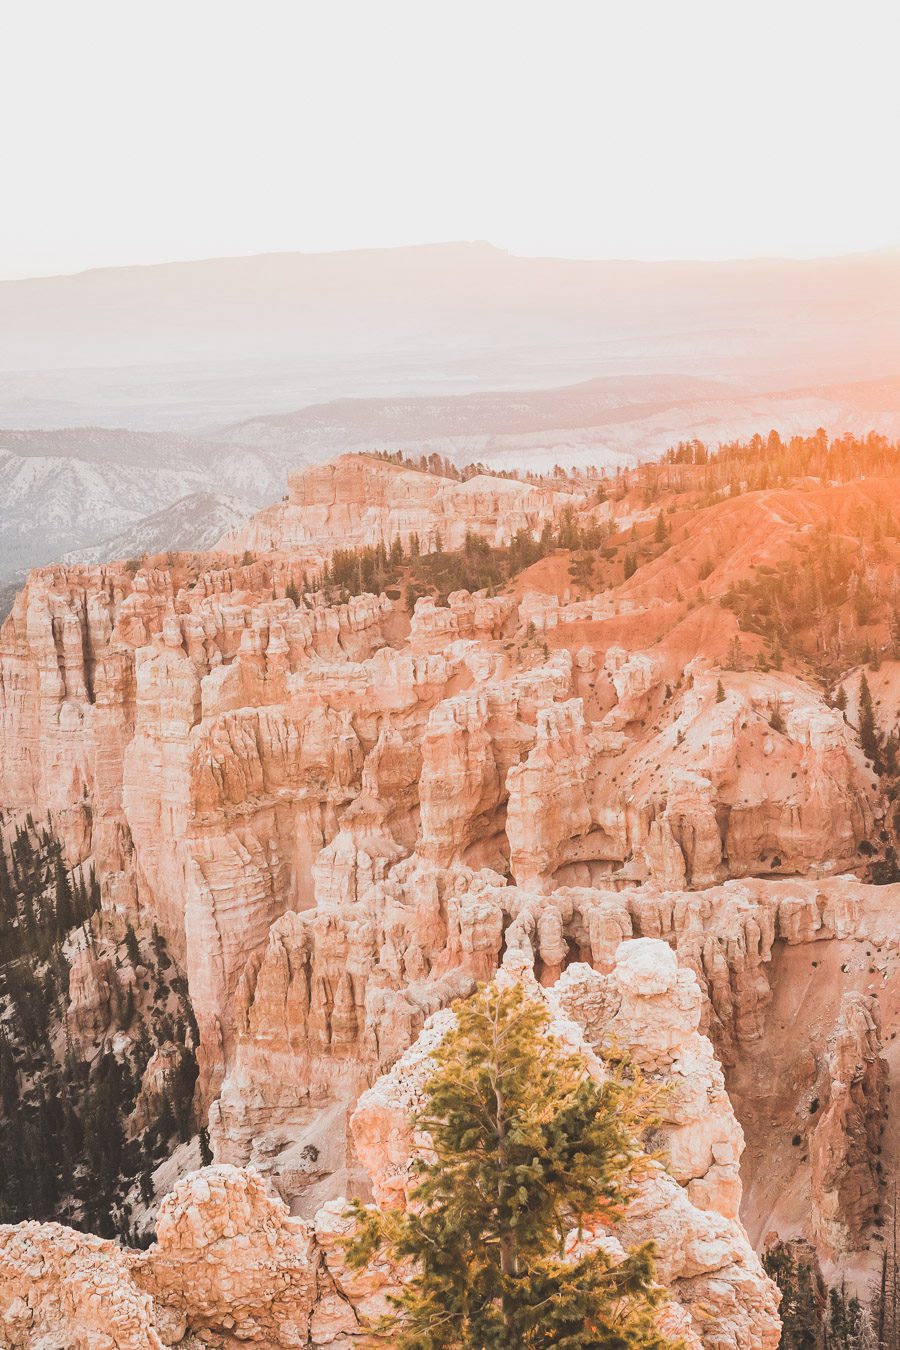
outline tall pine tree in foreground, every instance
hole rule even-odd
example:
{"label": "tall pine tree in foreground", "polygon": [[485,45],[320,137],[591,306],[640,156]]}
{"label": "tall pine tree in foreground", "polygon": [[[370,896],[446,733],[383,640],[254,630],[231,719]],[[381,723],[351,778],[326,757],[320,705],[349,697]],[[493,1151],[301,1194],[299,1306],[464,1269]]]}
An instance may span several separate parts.
{"label": "tall pine tree in foreground", "polygon": [[433,1149],[414,1163],[417,1179],[409,1211],[385,1213],[356,1204],[357,1229],[347,1253],[351,1264],[362,1267],[379,1249],[411,1263],[412,1273],[395,1301],[396,1314],[378,1328],[398,1350],[583,1350],[674,1350],[674,1343],[656,1331],[656,1313],[664,1292],[655,1283],[651,1245],[636,1248],[616,1266],[602,1249],[564,1258],[566,1235],[598,1220],[611,1232],[621,1217],[643,1155],[639,1137],[649,1122],[646,1100],[638,1086],[612,1079],[600,1084],[590,1077],[583,1056],[567,1054],[548,1032],[549,1014],[543,1002],[528,996],[520,985],[491,984],[456,1008],[457,1024],[434,1054],[436,1064],[413,1128],[430,1136]]}

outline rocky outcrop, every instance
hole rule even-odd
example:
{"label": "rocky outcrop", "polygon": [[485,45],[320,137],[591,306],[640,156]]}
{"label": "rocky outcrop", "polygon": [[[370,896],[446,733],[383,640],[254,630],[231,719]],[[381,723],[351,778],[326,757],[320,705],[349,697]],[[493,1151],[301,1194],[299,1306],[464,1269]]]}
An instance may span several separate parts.
{"label": "rocky outcrop", "polygon": [[392,544],[398,537],[406,549],[417,539],[425,552],[440,542],[446,549],[461,549],[468,531],[479,535],[493,545],[507,545],[519,529],[536,536],[573,500],[572,494],[481,474],[462,483],[363,455],[344,455],[329,463],[310,466],[290,476],[287,501],[265,509],[220,541],[219,547],[231,552],[283,550],[301,554],[313,562],[322,561],[335,550]]}
{"label": "rocky outcrop", "polygon": [[164,1042],[152,1053],[141,1077],[140,1087],[134,1108],[126,1124],[127,1133],[132,1137],[137,1137],[159,1120],[166,1100],[171,1101],[173,1094],[173,1086],[189,1054],[184,1046],[173,1042]]}
{"label": "rocky outcrop", "polygon": [[[307,1170],[297,1170],[297,1153],[308,1144],[323,1148],[314,1121],[322,1114],[332,1135],[338,1117],[340,1130],[359,1093],[406,1050],[430,1013],[493,974],[502,962],[533,974],[545,988],[567,980],[573,962],[583,962],[608,977],[621,942],[632,937],[663,938],[700,987],[678,1031],[685,1038],[691,1029],[710,1036],[727,1066],[763,1041],[772,993],[772,958],[775,947],[844,940],[861,929],[861,912],[872,890],[845,878],[821,882],[743,881],[692,893],[635,888],[618,891],[565,887],[543,894],[506,884],[501,874],[459,866],[444,868],[414,856],[392,867],[386,877],[339,899],[332,866],[327,869],[328,898],[313,910],[286,914],[273,925],[265,953],[249,963],[237,995],[237,1045],[209,1119],[217,1158],[254,1164],[271,1174],[285,1195],[295,1199],[311,1181]],[[702,1080],[712,1130],[722,1089]],[[718,1159],[723,1170],[705,1183],[727,1189],[735,1175],[724,1154]],[[649,1046],[665,1027],[651,1019],[641,1036]],[[358,879],[365,872],[355,851],[346,864]],[[685,1081],[697,1068],[691,1055],[686,1056]],[[341,1157],[325,1170],[342,1168]]]}
{"label": "rocky outcrop", "polygon": [[[575,964],[553,988],[542,992],[551,1012],[549,1034],[585,1055],[592,1072],[602,1076],[605,1070],[597,1052],[614,1047],[638,1060],[652,1081],[667,1086],[660,1142],[670,1155],[669,1170],[653,1163],[639,1180],[636,1193],[614,1238],[626,1247],[652,1239],[656,1243],[659,1272],[677,1309],[680,1324],[696,1345],[738,1350],[774,1350],[780,1335],[776,1291],[764,1274],[736,1215],[741,1193],[738,1166],[743,1143],[710,1042],[698,1033],[702,995],[693,973],[680,968],[673,953],[661,942],[640,940],[621,943],[609,976]],[[404,1207],[415,1175],[409,1169],[417,1147],[409,1122],[433,1063],[431,1056],[455,1018],[449,1009],[431,1018],[416,1043],[385,1076],[361,1097],[350,1121],[355,1148],[370,1176],[375,1200],[384,1207]],[[500,979],[526,978],[537,995],[541,987],[509,957]],[[609,1237],[583,1233],[578,1250]]]}
{"label": "rocky outcrop", "polygon": [[146,1254],[132,1256],[131,1270],[133,1282],[152,1297],[154,1307],[163,1310],[162,1321],[180,1323],[180,1337],[168,1332],[169,1344],[176,1343],[186,1331],[217,1331],[237,1340],[289,1347],[308,1345],[309,1318],[317,1297],[317,1266],[311,1234],[302,1222],[291,1220],[283,1204],[270,1196],[260,1179],[252,1173],[227,1167],[212,1167],[184,1179],[164,1201],[158,1217],[156,1242]]}
{"label": "rocky outcrop", "polygon": [[[311,911],[286,913],[272,926],[265,951],[249,962],[236,993],[236,1048],[218,1098],[210,1111],[210,1129],[217,1157],[238,1162],[253,1160],[278,1173],[295,1168],[296,1144],[324,1146],[313,1126],[317,1115],[336,1106],[347,1112],[365,1086],[408,1047],[431,1012],[474,988],[474,978],[496,970],[501,937],[499,925],[491,926],[487,959],[478,959],[479,943],[460,911],[474,874],[464,869],[449,873],[411,860],[395,870],[390,881],[377,882],[354,903],[323,903]],[[471,949],[452,962],[445,957],[449,913],[453,915],[453,939],[458,950],[465,943]],[[289,1157],[279,1162],[277,1156],[290,1143]]]}
{"label": "rocky outcrop", "polygon": [[8,1347],[64,1347],[68,1350],[161,1350],[165,1343],[158,1332],[153,1301],[131,1278],[128,1255],[113,1242],[57,1225],[30,1222],[16,1226],[0,1226],[0,1343]]}
{"label": "rocky outcrop", "polygon": [[66,1021],[73,1049],[77,1057],[84,1060],[92,1057],[109,1031],[118,1030],[125,1020],[126,1011],[135,992],[137,979],[135,971],[129,966],[118,967],[110,956],[95,957],[89,949],[81,947],[76,951],[69,969],[69,999]]}
{"label": "rocky outcrop", "polygon": [[[194,1344],[192,1337],[225,1345],[251,1343],[277,1347],[343,1347],[371,1344],[365,1323],[389,1307],[388,1296],[404,1275],[380,1257],[360,1272],[347,1269],[342,1242],[350,1227],[341,1199],[326,1204],[310,1222],[291,1217],[254,1171],[216,1164],[181,1180],[160,1206],[156,1240],[145,1252],[124,1252],[114,1244],[53,1225],[30,1224],[0,1229],[0,1329],[10,1343],[26,1346],[63,1345],[93,1350]],[[695,979],[661,942],[639,941],[621,944],[609,977],[576,965],[554,990],[544,993],[552,1013],[550,1033],[584,1055],[592,1073],[606,1072],[591,1044],[606,1045],[613,1034],[624,1049],[642,1052],[648,1075],[676,1083],[665,1123],[674,1171],[649,1162],[617,1236],[625,1246],[654,1239],[660,1271],[672,1294],[660,1324],[695,1350],[773,1350],[779,1335],[775,1295],[732,1212],[734,1197],[716,1172],[735,1163],[741,1142],[708,1041],[697,1033],[701,995]],[[404,1204],[414,1148],[409,1115],[430,1066],[430,1054],[454,1018],[450,1010],[433,1014],[413,1047],[361,1098],[352,1118],[353,1141],[376,1196],[385,1204]],[[566,1244],[574,1254],[599,1241],[610,1251],[609,1231],[587,1227]],[[716,1105],[718,1123],[712,1126],[696,1105],[704,1091]],[[687,1074],[697,1079],[689,1092],[677,1080]]]}
{"label": "rocky outcrop", "polygon": [[650,938],[625,941],[617,949],[614,968],[605,976],[580,963],[569,967],[552,990],[555,998],[577,1024],[594,1050],[609,1057],[612,1047],[638,1065],[649,1083],[665,1089],[660,1096],[658,1136],[669,1172],[686,1190],[693,1205],[736,1221],[742,1196],[739,1169],[744,1140],[725,1089],[724,1075],[708,1038],[700,1033],[704,999],[694,972],[679,963],[672,949]]}
{"label": "rocky outcrop", "polygon": [[811,1235],[818,1249],[832,1255],[864,1247],[873,1221],[881,1214],[882,1198],[879,1159],[887,1107],[887,1063],[882,1054],[880,1015],[876,999],[849,992],[842,999],[840,1021],[828,1044],[823,1069],[821,1114],[809,1140],[811,1181]]}

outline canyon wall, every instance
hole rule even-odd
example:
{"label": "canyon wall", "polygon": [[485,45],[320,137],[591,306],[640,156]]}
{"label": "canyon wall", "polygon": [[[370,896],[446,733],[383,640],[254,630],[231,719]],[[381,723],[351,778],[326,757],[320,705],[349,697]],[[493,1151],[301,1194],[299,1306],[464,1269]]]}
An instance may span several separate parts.
{"label": "canyon wall", "polygon": [[258,512],[250,521],[223,537],[219,546],[231,552],[279,550],[300,554],[314,565],[325,560],[333,550],[392,544],[398,537],[406,549],[417,539],[424,553],[437,545],[449,549],[461,549],[468,531],[477,534],[494,546],[506,546],[520,529],[538,535],[546,523],[551,526],[565,504],[584,505],[585,495],[482,474],[462,482],[433,475],[365,455],[344,455],[331,462],[309,466],[290,476],[287,500]]}
{"label": "canyon wall", "polygon": [[[141,1253],[51,1224],[0,1228],[0,1333],[10,1345],[65,1344],[75,1350],[117,1345],[121,1350],[192,1344],[193,1335],[224,1347],[250,1342],[275,1347],[344,1347],[390,1344],[367,1331],[370,1321],[389,1309],[388,1297],[403,1275],[381,1256],[359,1271],[348,1268],[341,1243],[352,1227],[344,1199],[330,1200],[309,1221],[289,1216],[286,1205],[271,1196],[257,1172],[221,1163],[185,1177],[162,1203],[155,1242]],[[651,1080],[670,1087],[662,1138],[673,1159],[669,1170],[649,1159],[614,1240],[603,1227],[569,1235],[566,1250],[573,1255],[598,1242],[614,1256],[651,1238],[656,1242],[659,1274],[669,1290],[659,1327],[697,1350],[773,1350],[778,1342],[777,1292],[764,1274],[736,1216],[741,1186],[736,1172],[743,1142],[709,1040],[698,1032],[703,998],[695,976],[658,940],[620,943],[608,975],[577,964],[548,992],[512,955],[499,978],[529,982],[533,997],[545,997],[552,1017],[548,1031],[565,1049],[579,1051],[600,1078],[606,1070],[593,1050],[614,1034],[621,1052],[635,1055]],[[431,1062],[429,1056],[454,1017],[450,1011],[433,1014],[412,1047],[358,1101],[351,1122],[353,1143],[372,1193],[382,1205],[404,1204],[415,1148],[410,1117]]]}
{"label": "canyon wall", "polygon": [[[344,1327],[351,1313],[317,1235],[338,1223],[328,1202],[381,1185],[378,1161],[362,1134],[360,1107],[444,1009],[502,968],[553,992],[600,1056],[610,1039],[627,1039],[674,1088],[661,1130],[671,1169],[651,1208],[691,1225],[708,1213],[735,1269],[755,1268],[737,1213],[758,1245],[769,1231],[809,1237],[835,1270],[875,1260],[888,1166],[900,1152],[886,1109],[896,1047],[882,1029],[900,1001],[900,975],[891,915],[899,888],[867,886],[854,875],[885,832],[885,804],[854,729],[812,681],[779,669],[727,669],[721,653],[733,620],[714,605],[686,610],[663,588],[652,594],[633,583],[573,604],[517,584],[502,596],[461,592],[406,601],[364,594],[338,606],[303,590],[305,570],[335,548],[440,537],[449,549],[472,531],[501,544],[523,529],[535,536],[569,506],[592,518],[583,498],[502,480],[455,482],[348,456],[294,477],[288,501],[260,514],[227,548],[261,555],[178,555],[99,567],[48,568],[31,574],[0,634],[0,798],[5,822],[49,816],[71,863],[95,866],[103,893],[100,928],[160,930],[185,974],[199,1032],[197,1105],[217,1158],[213,1205],[265,1230],[293,1273],[274,1263],[272,1288],[302,1286],[309,1315]],[[130,976],[102,955],[73,964],[69,994],[75,1044],[113,1044]],[[201,1314],[183,1289],[161,1320],[142,1299],[159,1276],[134,1257],[136,1292],[121,1315],[154,1326],[219,1325],[213,1274]],[[164,1263],[165,1234],[203,1226],[206,1180],[194,1180],[162,1214],[200,1212],[159,1231],[157,1267],[175,1289],[177,1261]],[[688,1310],[709,1295],[710,1268],[678,1265],[665,1265]],[[163,1047],[135,1110],[151,1114],[172,1052]],[[646,989],[637,956],[647,939],[668,944],[679,966],[656,953]],[[725,1084],[748,1136],[741,1203],[740,1144]],[[68,1235],[72,1259],[94,1261],[99,1248]],[[52,1234],[49,1266],[62,1259]]]}

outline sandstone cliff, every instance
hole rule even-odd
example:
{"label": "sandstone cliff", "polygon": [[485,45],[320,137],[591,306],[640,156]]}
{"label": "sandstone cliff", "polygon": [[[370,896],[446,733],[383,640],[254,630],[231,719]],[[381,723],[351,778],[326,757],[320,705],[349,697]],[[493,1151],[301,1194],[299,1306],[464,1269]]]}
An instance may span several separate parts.
{"label": "sandstone cliff", "polygon": [[468,530],[481,536],[493,545],[507,544],[519,529],[537,534],[570,501],[582,502],[584,498],[508,479],[479,475],[460,483],[363,455],[344,455],[329,463],[308,467],[290,476],[287,501],[265,509],[222,539],[218,546],[231,552],[280,550],[301,554],[312,563],[324,561],[334,550],[393,543],[398,537],[406,548],[415,536],[426,551],[438,541],[447,549],[461,548]]}
{"label": "sandstone cliff", "polygon": [[[350,1347],[373,1343],[364,1326],[387,1307],[387,1295],[402,1276],[381,1259],[359,1272],[348,1269],[340,1242],[348,1227],[341,1199],[325,1205],[310,1222],[289,1217],[285,1204],[270,1196],[257,1173],[219,1164],[185,1178],[162,1203],[155,1242],[145,1253],[122,1251],[113,1244],[51,1224],[0,1228],[0,1333],[9,1345],[65,1345],[75,1350],[191,1345],[193,1336],[222,1347],[250,1342],[275,1347]],[[656,1240],[660,1275],[671,1291],[661,1324],[697,1349],[773,1350],[778,1341],[777,1297],[735,1216],[741,1187],[736,1173],[742,1142],[710,1044],[698,1031],[703,996],[695,978],[662,942],[642,940],[621,943],[608,976],[577,965],[548,993],[552,1034],[587,1056],[598,1075],[605,1071],[591,1048],[615,1042],[621,1052],[639,1054],[649,1074],[673,1086],[662,1139],[672,1158],[671,1170],[649,1163],[618,1236],[624,1244]],[[433,1049],[453,1015],[444,1011],[430,1018],[416,1043],[359,1101],[352,1118],[353,1141],[376,1197],[385,1203],[402,1203],[414,1147],[409,1118]],[[572,1236],[571,1245],[610,1240],[600,1230]],[[501,979],[534,978],[512,959]]]}
{"label": "sandstone cliff", "polygon": [[[733,1325],[720,1345],[752,1344],[736,1287],[754,1264],[737,1213],[757,1244],[770,1230],[815,1241],[828,1270],[865,1278],[877,1257],[887,1172],[900,1158],[886,1091],[900,1069],[889,1021],[900,1009],[900,971],[891,915],[897,888],[868,886],[855,875],[890,836],[891,820],[854,726],[802,669],[753,668],[729,655],[738,627],[717,601],[756,558],[786,554],[814,508],[767,495],[747,507],[748,531],[729,550],[738,508],[719,502],[690,534],[627,581],[576,601],[553,556],[541,563],[548,592],[519,580],[503,595],[355,596],[343,605],[303,591],[305,573],[337,548],[440,537],[447,550],[475,532],[494,544],[540,531],[570,506],[583,522],[626,531],[653,521],[650,508],[494,479],[455,483],[360,457],[296,474],[288,501],[261,514],[222,553],[33,572],[0,633],[0,800],[7,822],[49,816],[72,864],[92,863],[103,887],[103,931],[160,929],[186,979],[199,1030],[197,1106],[220,1166],[210,1205],[245,1217],[205,1245],[216,1246],[258,1223],[275,1253],[266,1308],[297,1278],[322,1344],[340,1344],[355,1316],[325,1251],[341,1224],[326,1204],[343,1192],[367,1194],[381,1166],[363,1141],[359,1101],[395,1068],[435,1015],[504,966],[550,990],[598,1052],[609,1037],[627,1042],[672,1089],[662,1135],[672,1171],[647,1213],[671,1212],[696,1241],[689,1258],[666,1265],[689,1316],[719,1279],[698,1255],[707,1239],[726,1251]],[[131,1258],[136,1286],[121,1315],[140,1329],[157,1268],[174,1290],[155,1335],[189,1324],[230,1335],[213,1271],[197,1304],[164,1234],[203,1230],[206,1179],[174,1192],[153,1258]],[[86,1061],[119,1030],[135,975],[102,945],[76,955],[69,977],[68,1020],[73,1046]],[[181,1051],[164,1039],[144,1072],[130,1130],[152,1118]],[[683,600],[714,546],[727,554],[696,601]],[[291,1319],[253,1304],[249,1287],[234,1326]],[[645,981],[639,958],[647,938],[668,943],[679,966],[657,953]],[[291,1206],[291,1220],[264,1190],[228,1167],[251,1166]],[[65,1271],[56,1237],[40,1230],[49,1271]],[[726,1088],[747,1136],[741,1202],[741,1142]],[[62,1307],[48,1274],[47,1317]]]}

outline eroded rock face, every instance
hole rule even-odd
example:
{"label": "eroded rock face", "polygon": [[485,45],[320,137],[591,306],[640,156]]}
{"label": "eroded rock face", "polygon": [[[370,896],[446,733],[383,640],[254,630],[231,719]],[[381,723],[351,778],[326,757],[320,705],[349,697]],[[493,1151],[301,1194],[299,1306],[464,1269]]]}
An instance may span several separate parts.
{"label": "eroded rock face", "polygon": [[256,1174],[224,1166],[207,1168],[184,1179],[164,1201],[157,1221],[157,1240],[147,1253],[131,1257],[132,1280],[152,1297],[154,1307],[161,1307],[192,1331],[209,1330],[226,1332],[237,1340],[297,1348],[308,1344],[309,1318],[317,1297],[317,1263],[311,1235],[304,1223],[289,1218],[285,1205],[271,1197]]}
{"label": "eroded rock face", "polygon": [[249,550],[291,550],[319,560],[334,550],[372,546],[399,538],[406,549],[416,536],[424,552],[433,549],[438,539],[448,550],[461,548],[470,530],[498,546],[507,545],[520,528],[538,535],[545,522],[552,522],[572,495],[483,475],[459,483],[362,455],[343,455],[333,462],[307,467],[290,476],[288,501],[263,510],[244,526],[224,538],[219,545],[231,553]]}
{"label": "eroded rock face", "polygon": [[77,1058],[90,1059],[109,1029],[118,1027],[122,1022],[130,992],[134,993],[136,974],[130,966],[118,968],[112,959],[106,956],[94,957],[89,949],[82,947],[77,950],[71,962],[69,973],[69,1001],[67,1013],[67,1025]]}
{"label": "eroded rock face", "polygon": [[[10,1344],[109,1350],[196,1344],[192,1337],[218,1337],[221,1345],[252,1343],[274,1347],[354,1347],[373,1343],[365,1324],[389,1309],[388,1296],[405,1274],[380,1257],[362,1271],[348,1270],[341,1245],[350,1228],[342,1199],[327,1203],[309,1223],[292,1217],[255,1171],[217,1164],[182,1179],[160,1207],[156,1242],[145,1252],[124,1252],[113,1243],[52,1225],[27,1224],[0,1230],[0,1329]],[[692,1109],[697,1102],[676,1085],[666,1130],[680,1178],[651,1163],[615,1239],[604,1228],[571,1235],[566,1249],[577,1255],[596,1242],[611,1251],[652,1238],[657,1244],[660,1273],[671,1289],[671,1300],[661,1313],[661,1326],[696,1350],[773,1350],[779,1335],[775,1293],[732,1213],[733,1195],[712,1178],[740,1152],[740,1133],[723,1093],[716,1128]],[[551,1035],[584,1056],[593,1074],[606,1072],[590,1042],[606,1043],[611,1028],[628,1050],[637,1051],[649,1027],[657,1027],[653,1044],[643,1043],[648,1072],[677,1079],[691,1058],[701,1086],[715,1094],[721,1077],[708,1041],[697,1033],[701,995],[694,975],[680,968],[668,946],[641,939],[621,944],[608,977],[578,964],[545,996],[551,1009]],[[430,1055],[454,1019],[452,1010],[434,1013],[411,1049],[361,1097],[352,1119],[353,1140],[381,1203],[405,1205],[414,1145],[409,1116],[430,1067]],[[507,969],[499,979],[525,978],[536,995],[541,991],[532,974],[518,975]]]}
{"label": "eroded rock face", "polygon": [[10,1347],[69,1347],[73,1350],[161,1350],[164,1343],[156,1329],[153,1302],[131,1279],[128,1256],[112,1242],[57,1225],[30,1222],[14,1226],[0,1226],[0,1343]]}
{"label": "eroded rock face", "polygon": [[824,1107],[810,1139],[812,1236],[817,1246],[830,1255],[864,1247],[868,1229],[881,1210],[883,1195],[879,1182],[878,1160],[887,1107],[887,1064],[882,1055],[880,1013],[875,998],[848,992],[842,999],[840,1020],[828,1044],[824,1067]]}
{"label": "eroded rock face", "polygon": [[[741,1196],[738,1168],[743,1143],[711,1045],[698,1031],[702,994],[693,973],[682,968],[666,944],[646,939],[622,942],[609,976],[575,964],[552,989],[542,991],[530,973],[516,970],[516,959],[508,960],[500,979],[524,978],[547,1001],[551,1015],[549,1032],[568,1049],[580,1050],[597,1076],[605,1072],[597,1050],[612,1044],[641,1062],[651,1080],[670,1087],[660,1141],[671,1157],[670,1170],[653,1164],[642,1179],[615,1238],[626,1247],[652,1239],[656,1243],[660,1277],[667,1284],[682,1327],[697,1346],[770,1349],[778,1345],[780,1330],[775,1287],[767,1279],[736,1215]],[[384,1207],[404,1207],[414,1179],[409,1167],[417,1147],[409,1122],[434,1061],[430,1057],[455,1019],[447,1009],[433,1016],[412,1048],[360,1100],[350,1122],[356,1151],[370,1175],[374,1197]]]}
{"label": "eroded rock face", "polygon": [[173,1042],[164,1042],[150,1057],[141,1079],[140,1088],[133,1111],[127,1122],[126,1128],[130,1136],[136,1137],[159,1119],[166,1098],[171,1097],[172,1086],[188,1054],[184,1046]]}
{"label": "eroded rock face", "polygon": [[[47,568],[33,574],[0,633],[0,804],[13,815],[49,813],[72,861],[94,863],[108,912],[162,932],[187,982],[200,1029],[198,1105],[221,1163],[253,1164],[309,1216],[325,1190],[361,1183],[346,1128],[358,1097],[403,1057],[430,1017],[506,964],[548,987],[591,989],[598,1045],[608,1017],[648,1055],[647,1071],[673,1082],[665,1130],[675,1175],[694,1209],[734,1219],[737,1167],[718,1066],[708,1057],[708,1035],[729,1077],[768,1042],[779,954],[854,942],[866,930],[887,951],[893,919],[866,928],[874,891],[846,875],[881,825],[876,787],[847,722],[810,686],[782,672],[720,672],[720,635],[695,629],[681,644],[667,635],[670,605],[658,626],[638,582],[572,605],[547,596],[452,593],[444,605],[422,596],[411,614],[385,596],[360,596],[341,606],[304,592],[309,567],[336,547],[439,534],[450,549],[470,530],[502,544],[520,527],[537,534],[573,497],[493,479],[459,484],[354,457],[295,476],[289,501],[258,517],[234,548],[278,549],[254,560],[188,554],[132,566]],[[857,1244],[873,1213],[872,1154],[882,1069],[856,1005],[809,1019],[816,1032],[807,1077],[822,1101],[814,1129],[807,1125],[816,1242],[838,1251]],[[69,1023],[82,1058],[107,1038],[128,998],[128,973],[82,954],[72,966]],[[654,996],[633,993],[620,943],[662,938],[679,957],[676,984]],[[150,1065],[139,1111],[152,1114],[167,1065]],[[347,1311],[336,1293],[332,1316],[341,1327]]]}
{"label": "eroded rock face", "polygon": [[[3,630],[0,654],[0,794],[14,810],[50,811],[74,861],[91,856],[103,884],[104,904],[157,923],[185,971],[201,1032],[201,1097],[212,1102],[236,1058],[238,989],[247,968],[265,950],[271,925],[286,911],[359,903],[411,855],[444,869],[462,864],[511,876],[528,894],[649,882],[672,890],[697,889],[762,866],[803,873],[829,853],[844,859],[871,830],[870,786],[843,721],[807,690],[773,675],[753,677],[717,704],[712,676],[690,671],[679,696],[661,705],[661,683],[672,674],[661,656],[611,647],[602,670],[579,638],[539,659],[515,660],[505,634],[522,630],[527,609],[509,599],[455,593],[445,608],[420,600],[406,637],[390,600],[365,595],[337,608],[287,598],[302,578],[301,564],[287,556],[241,565],[197,557],[163,567],[57,568],[34,574]],[[553,951],[553,913],[541,919],[546,979],[572,955]],[[595,682],[604,680],[614,707],[598,719],[587,714]],[[346,985],[321,999],[362,1004]],[[777,697],[785,732],[773,733],[768,720]]]}
{"label": "eroded rock face", "polygon": [[694,973],[679,963],[671,948],[646,937],[623,942],[616,951],[615,966],[604,976],[584,965],[569,966],[552,992],[598,1054],[614,1045],[640,1067],[648,1081],[666,1087],[661,1097],[659,1135],[668,1171],[686,1190],[693,1205],[736,1221],[741,1201],[740,1162],[744,1139],[725,1089],[724,1075],[708,1038],[700,1033],[704,997]]}

